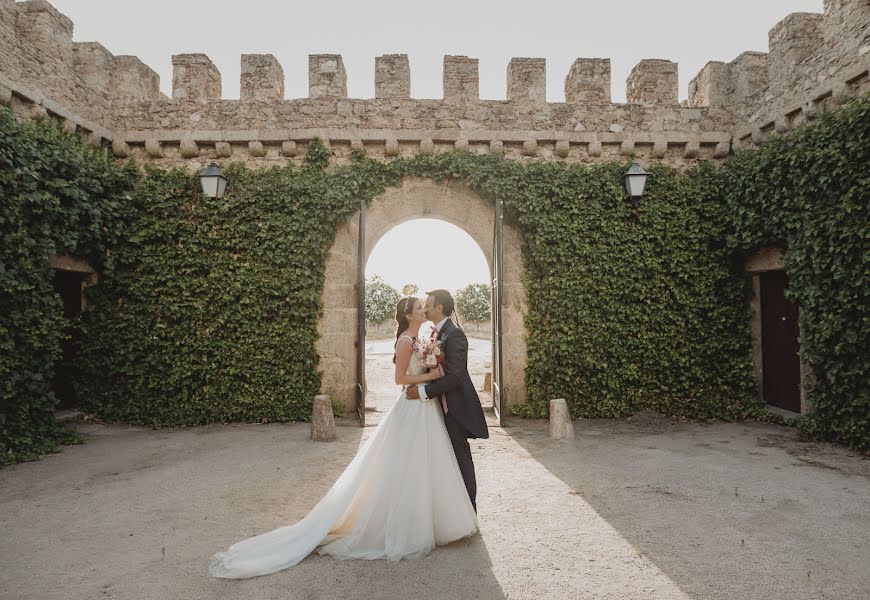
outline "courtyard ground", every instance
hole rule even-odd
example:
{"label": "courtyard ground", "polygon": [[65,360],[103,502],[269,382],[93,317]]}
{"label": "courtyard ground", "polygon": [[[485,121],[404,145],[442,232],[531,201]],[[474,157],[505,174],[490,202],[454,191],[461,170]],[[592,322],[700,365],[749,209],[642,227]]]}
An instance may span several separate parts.
{"label": "courtyard ground", "polygon": [[36,461],[0,469],[0,597],[5,600],[140,599],[537,599],[715,599],[730,600],[863,599],[870,588],[870,461],[840,447],[799,442],[793,429],[761,423],[712,424],[676,423],[650,412],[629,420],[576,420],[576,440],[556,442],[547,437],[547,422],[512,419],[506,429],[491,426],[491,438],[472,443],[479,484],[480,534],[438,549],[424,559],[397,563],[335,560],[314,555],[287,571],[245,581],[217,580],[205,575],[210,555],[243,538],[301,519],[327,490],[374,428],[360,428],[343,419],[335,443],[310,442],[308,424],[226,425],[159,430],[82,422],[73,424],[91,440]]}

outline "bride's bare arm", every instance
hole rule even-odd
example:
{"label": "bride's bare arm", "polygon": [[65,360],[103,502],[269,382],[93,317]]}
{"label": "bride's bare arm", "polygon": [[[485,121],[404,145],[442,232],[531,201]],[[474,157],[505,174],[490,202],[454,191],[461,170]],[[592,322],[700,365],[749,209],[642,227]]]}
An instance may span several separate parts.
{"label": "bride's bare arm", "polygon": [[406,372],[412,356],[412,344],[406,337],[398,341],[396,352],[395,377],[395,383],[399,385],[413,385],[423,383],[427,383],[439,377],[438,369],[430,372],[419,375],[408,375]]}

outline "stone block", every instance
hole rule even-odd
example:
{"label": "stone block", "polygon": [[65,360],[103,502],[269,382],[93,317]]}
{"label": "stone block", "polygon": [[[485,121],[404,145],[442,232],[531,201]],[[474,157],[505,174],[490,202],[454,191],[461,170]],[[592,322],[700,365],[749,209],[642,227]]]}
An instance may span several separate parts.
{"label": "stone block", "polygon": [[199,151],[198,144],[193,139],[189,137],[185,137],[180,140],[180,153],[183,158],[193,158],[198,157]]}
{"label": "stone block", "polygon": [[634,67],[626,81],[626,96],[629,103],[652,105],[673,105],[678,104],[678,77],[677,64],[671,61],[656,59],[646,59],[641,61]]}
{"label": "stone block", "polygon": [[492,373],[490,372],[486,372],[483,387],[483,391],[485,391],[490,392],[492,388]]}
{"label": "stone block", "polygon": [[432,139],[428,138],[420,140],[420,150],[419,148],[420,153],[426,155],[430,155],[434,153],[434,143]]}
{"label": "stone block", "polygon": [[297,143],[294,141],[284,141],[281,146],[281,150],[282,154],[286,157],[293,157],[298,155]]}
{"label": "stone block", "polygon": [[444,100],[451,102],[479,101],[479,63],[478,59],[465,56],[445,56],[443,63],[443,92]]}
{"label": "stone block", "polygon": [[333,54],[318,54],[309,56],[309,98],[316,98],[326,97],[333,98],[347,98],[347,76],[341,55]]}
{"label": "stone block", "polygon": [[248,142],[248,148],[250,156],[255,157],[265,157],[265,148],[263,142],[256,140],[252,140]]}
{"label": "stone block", "polygon": [[112,140],[112,149],[113,153],[116,158],[127,158],[131,155],[131,151],[129,145],[125,141],[118,139]]}
{"label": "stone block", "polygon": [[537,140],[526,140],[523,144],[523,156],[537,156],[538,145]]}
{"label": "stone block", "polygon": [[546,62],[544,58],[512,58],[507,68],[507,100],[522,103],[541,104],[546,102]]}
{"label": "stone block", "polygon": [[332,406],[329,395],[317,395],[314,400],[313,413],[312,417],[310,439],[314,441],[332,441],[336,439],[336,429]]}
{"label": "stone block", "polygon": [[178,100],[198,101],[221,98],[221,75],[217,68],[204,53],[173,55],[172,60],[173,69],[172,98]]}
{"label": "stone block", "polygon": [[146,152],[149,158],[163,158],[164,154],[163,149],[160,142],[156,139],[152,137],[148,137],[145,141],[145,146]]}
{"label": "stone block", "polygon": [[575,435],[569,409],[565,399],[555,399],[550,401],[549,430],[550,437],[557,440],[566,439],[573,439]]}
{"label": "stone block", "polygon": [[603,149],[602,144],[599,140],[593,140],[588,143],[587,152],[590,157],[600,157],[602,153]]}
{"label": "stone block", "polygon": [[240,100],[246,102],[281,102],[284,98],[284,72],[276,58],[271,54],[241,54],[240,90]]}
{"label": "stone block", "polygon": [[392,54],[375,57],[375,98],[410,99],[410,68],[407,54]]}
{"label": "stone block", "polygon": [[215,142],[215,153],[218,158],[227,158],[231,157],[232,153],[232,145],[228,142]]}
{"label": "stone block", "polygon": [[611,101],[611,66],[610,59],[590,58],[577,58],[573,64],[565,80],[565,102],[570,103],[607,103]]}
{"label": "stone block", "polygon": [[385,155],[391,157],[398,156],[399,152],[399,142],[395,139],[387,139],[385,142]]}
{"label": "stone block", "polygon": [[569,153],[570,148],[570,144],[568,140],[557,140],[555,144],[554,154],[558,157],[563,158],[567,157]]}

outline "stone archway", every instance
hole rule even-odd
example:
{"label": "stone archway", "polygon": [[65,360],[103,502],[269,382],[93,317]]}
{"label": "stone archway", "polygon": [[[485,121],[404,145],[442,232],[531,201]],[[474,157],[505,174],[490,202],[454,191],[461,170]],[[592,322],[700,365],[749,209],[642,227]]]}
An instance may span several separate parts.
{"label": "stone archway", "polygon": [[[323,298],[324,314],[318,325],[319,339],[317,345],[323,377],[322,392],[340,401],[350,414],[355,404],[355,377],[357,309],[355,285],[357,273],[357,237],[359,218],[358,214],[338,228],[326,265]],[[400,186],[391,188],[373,199],[366,211],[364,262],[384,234],[401,223],[418,218],[440,219],[457,226],[469,234],[481,248],[491,272],[494,210],[493,206],[470,189],[454,182],[439,183],[427,178],[406,178]],[[522,238],[515,226],[506,225],[504,229],[503,306],[503,358],[504,380],[510,405],[525,403],[525,381],[526,351],[524,319],[525,305],[525,291],[523,287]]]}

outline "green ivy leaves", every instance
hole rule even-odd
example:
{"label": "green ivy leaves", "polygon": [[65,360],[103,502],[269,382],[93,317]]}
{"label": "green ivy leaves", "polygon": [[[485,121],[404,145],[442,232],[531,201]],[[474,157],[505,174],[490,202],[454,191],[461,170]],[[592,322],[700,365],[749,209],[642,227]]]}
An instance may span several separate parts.
{"label": "green ivy leaves", "polygon": [[105,419],[152,425],[190,425],[226,421],[307,420],[320,384],[316,343],[326,260],[338,225],[347,221],[360,205],[409,176],[458,181],[488,199],[504,199],[507,219],[523,234],[527,303],[527,404],[515,409],[521,415],[545,416],[550,398],[566,397],[574,417],[620,417],[645,406],[672,415],[696,419],[766,418],[750,367],[749,278],[743,271],[744,257],[765,245],[781,244],[788,247],[789,294],[801,304],[802,358],[812,369],[807,392],[817,412],[796,422],[806,433],[866,450],[870,445],[868,375],[868,185],[870,102],[866,98],[717,166],[705,163],[683,172],[659,164],[636,212],[621,189],[626,162],[587,165],[505,160],[503,156],[454,152],[379,163],[356,152],[349,165],[329,167],[329,149],[314,139],[302,165],[254,170],[238,164],[225,168],[233,184],[221,200],[204,199],[194,176],[184,171],[116,165],[45,124],[18,124],[6,110],[0,118],[0,225],[3,263],[0,272],[0,461],[15,460],[49,450],[66,435],[53,421],[52,364],[64,326],[51,284],[47,256],[64,249],[87,258],[101,273],[101,286],[90,288],[79,349],[77,390],[89,409]]}

